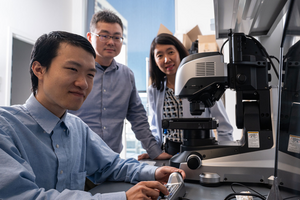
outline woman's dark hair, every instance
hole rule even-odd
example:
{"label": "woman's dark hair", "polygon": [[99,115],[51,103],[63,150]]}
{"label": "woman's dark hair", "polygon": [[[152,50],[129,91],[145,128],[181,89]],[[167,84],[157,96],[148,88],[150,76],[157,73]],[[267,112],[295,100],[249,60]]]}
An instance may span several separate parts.
{"label": "woman's dark hair", "polygon": [[35,95],[38,88],[38,79],[35,75],[32,70],[32,66],[33,62],[38,61],[41,65],[42,66],[46,68],[47,72],[49,68],[53,59],[57,56],[57,52],[61,43],[65,43],[82,48],[93,55],[95,59],[96,55],[95,52],[92,46],[88,40],[82,36],[71,33],[60,31],[54,31],[47,34],[45,34],[39,37],[34,45],[31,53],[30,70],[31,79],[32,85],[32,91],[34,95]]}
{"label": "woman's dark hair", "polygon": [[181,60],[188,55],[188,52],[181,42],[174,36],[170,34],[164,33],[162,33],[155,37],[152,42],[150,50],[149,71],[152,86],[157,88],[157,90],[163,91],[164,87],[164,81],[165,73],[162,72],[156,64],[154,57],[154,51],[157,44],[166,45],[171,45],[175,46],[175,47],[179,53],[180,59]]}

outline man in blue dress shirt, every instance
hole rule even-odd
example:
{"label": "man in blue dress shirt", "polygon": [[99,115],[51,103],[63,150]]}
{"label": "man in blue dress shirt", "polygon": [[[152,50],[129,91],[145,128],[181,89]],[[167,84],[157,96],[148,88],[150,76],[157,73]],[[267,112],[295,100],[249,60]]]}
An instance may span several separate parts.
{"label": "man in blue dress shirt", "polygon": [[[112,151],[99,136],[92,131],[81,119],[67,112],[67,110],[78,110],[91,91],[93,84],[93,79],[96,73],[95,64],[95,52],[89,41],[80,36],[65,32],[56,31],[51,33],[42,35],[35,44],[31,56],[30,70],[33,94],[28,99],[24,105],[18,105],[0,108],[0,199],[100,199],[140,199],[149,198],[156,199],[159,195],[159,190],[165,194],[169,193],[161,183],[165,183],[171,172],[178,171],[185,175],[184,171],[171,167],[157,167],[141,164],[135,159],[122,160],[118,154]],[[83,191],[86,175],[97,185],[105,181],[122,181],[134,183],[138,183],[126,192],[121,192],[91,195],[90,193]]]}
{"label": "man in blue dress shirt", "polygon": [[97,72],[94,79],[94,86],[90,94],[79,110],[70,112],[78,116],[96,133],[106,142],[110,148],[119,154],[123,149],[122,140],[122,135],[124,119],[126,118],[131,124],[132,129],[137,139],[141,141],[143,148],[145,148],[151,159],[167,159],[172,156],[163,152],[160,145],[156,141],[150,130],[147,115],[136,88],[134,76],[133,72],[126,66],[116,62],[114,58],[120,53],[123,42],[123,25],[121,19],[115,14],[107,9],[94,14],[91,20],[90,27],[90,32],[86,34],[88,39],[94,48],[96,53],[96,66]]}

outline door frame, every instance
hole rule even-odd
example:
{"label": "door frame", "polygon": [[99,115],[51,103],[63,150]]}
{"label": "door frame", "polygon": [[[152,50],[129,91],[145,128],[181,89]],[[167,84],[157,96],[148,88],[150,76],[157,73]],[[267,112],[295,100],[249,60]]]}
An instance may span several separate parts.
{"label": "door frame", "polygon": [[6,82],[5,101],[5,105],[10,106],[11,93],[12,69],[13,48],[13,38],[15,38],[29,44],[34,45],[36,39],[32,36],[29,34],[12,27],[8,27],[7,47],[7,53],[6,72]]}

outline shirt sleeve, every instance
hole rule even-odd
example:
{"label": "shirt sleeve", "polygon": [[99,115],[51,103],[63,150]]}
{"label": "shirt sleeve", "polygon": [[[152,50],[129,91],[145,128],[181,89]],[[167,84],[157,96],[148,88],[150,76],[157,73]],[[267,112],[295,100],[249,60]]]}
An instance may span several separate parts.
{"label": "shirt sleeve", "polygon": [[[3,117],[0,117],[1,122],[0,137],[0,199],[8,199],[12,200],[27,199],[53,199],[74,200],[78,199],[95,200],[101,199],[126,200],[126,195],[124,191],[107,194],[95,194],[94,197],[91,193],[79,190],[64,189],[61,191],[54,189],[45,190],[44,188],[40,188],[36,183],[36,176],[29,162],[27,156],[29,156],[22,145],[22,143],[14,129]],[[94,177],[99,178],[95,181],[102,182],[107,180],[116,181],[126,181],[134,183],[145,180],[154,180],[154,174],[157,167],[141,164],[137,161],[133,159],[129,160],[120,159],[94,132],[90,131],[92,136],[87,138],[87,154],[90,153],[85,164],[88,173],[91,173],[95,168]]]}
{"label": "shirt sleeve", "polygon": [[141,163],[135,159],[131,158],[125,160],[120,158],[118,153],[113,152],[106,144],[98,135],[91,131],[90,132],[88,137],[87,146],[87,152],[86,167],[87,175],[92,182],[98,184],[102,183],[106,181],[123,181],[133,183],[137,183],[140,181],[144,181],[155,180],[155,170],[158,168],[155,166],[151,166],[145,163]]}
{"label": "shirt sleeve", "polygon": [[[150,129],[151,131],[158,143],[159,144],[161,145],[163,140],[162,138],[161,131],[158,130],[161,129],[161,126],[158,124],[157,123],[158,114],[157,109],[157,98],[155,94],[154,95],[154,90],[153,86],[149,86],[148,89],[148,93],[149,111],[150,125]],[[156,88],[155,89],[156,91]]]}
{"label": "shirt sleeve", "polygon": [[219,125],[217,129],[218,135],[218,141],[232,141],[233,139],[232,135],[233,131],[233,128],[231,124],[223,103],[221,99],[218,102],[217,100],[214,106],[210,108],[211,116],[217,119],[219,123]]}
{"label": "shirt sleeve", "polygon": [[[20,200],[21,199],[51,199],[64,200],[71,199],[69,200],[82,199],[92,200],[109,199],[119,199],[126,200],[126,196],[125,192],[116,193],[112,196],[108,196],[107,194],[97,194],[93,196],[88,192],[77,190],[70,190],[66,189],[60,192],[54,189],[46,190],[38,187],[38,186],[35,182],[35,175],[30,165],[26,160],[26,156],[21,156],[22,147],[21,142],[17,137],[12,137],[17,134],[8,126],[3,127],[3,125],[0,130],[0,175],[1,179],[0,184],[0,199]],[[6,120],[2,118],[1,120]]]}
{"label": "shirt sleeve", "polygon": [[160,155],[162,152],[160,146],[155,139],[151,132],[149,127],[148,118],[146,112],[139,96],[135,85],[134,76],[132,72],[131,73],[131,80],[133,85],[133,89],[131,93],[127,116],[128,121],[131,123],[133,132],[134,132],[137,139],[141,141],[143,148],[145,148],[151,159],[153,159]]}

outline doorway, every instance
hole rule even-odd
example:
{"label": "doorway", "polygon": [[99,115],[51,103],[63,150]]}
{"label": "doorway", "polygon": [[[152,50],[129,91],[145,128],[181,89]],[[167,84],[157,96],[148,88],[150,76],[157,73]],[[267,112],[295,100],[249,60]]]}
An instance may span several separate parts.
{"label": "doorway", "polygon": [[13,37],[12,44],[12,53],[11,76],[11,86],[10,105],[20,104],[24,104],[28,97],[30,96],[31,92],[31,80],[29,71],[30,67],[29,67],[31,51],[33,46],[34,45],[30,43],[17,38],[18,37]]}

